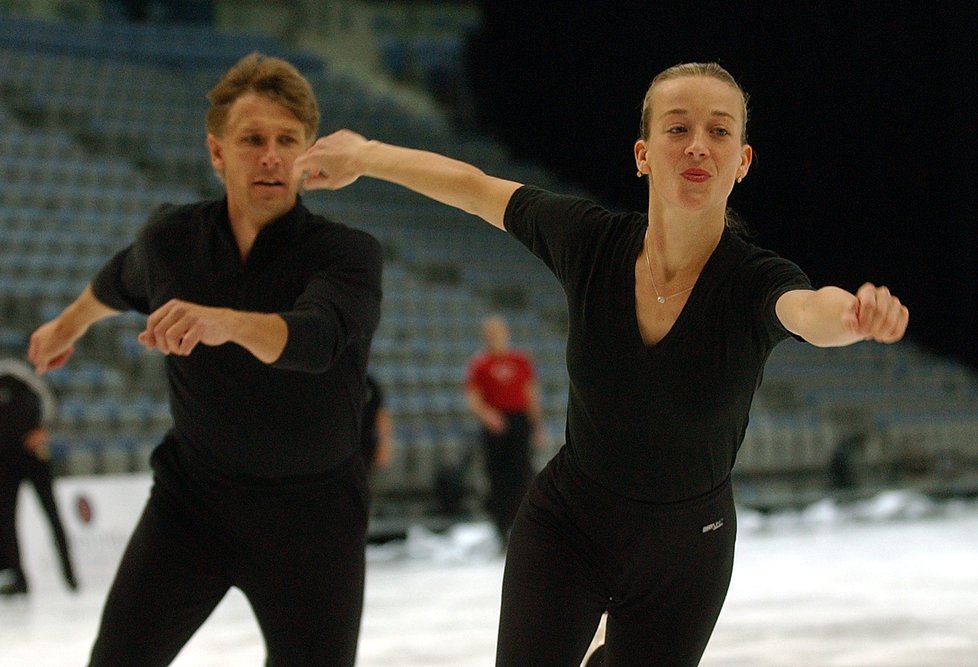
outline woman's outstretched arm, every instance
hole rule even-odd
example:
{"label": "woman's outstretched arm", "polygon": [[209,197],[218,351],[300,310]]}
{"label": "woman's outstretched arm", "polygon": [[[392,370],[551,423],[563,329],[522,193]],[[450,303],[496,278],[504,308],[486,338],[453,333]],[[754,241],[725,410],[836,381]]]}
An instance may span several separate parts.
{"label": "woman's outstretched arm", "polygon": [[400,185],[440,202],[480,217],[503,230],[503,219],[510,196],[523,184],[488,175],[480,169],[467,163],[432,152],[401,147],[367,139],[345,128],[319,139],[295,162],[295,176],[303,180],[305,189],[339,189],[352,183],[362,176],[371,177]]}

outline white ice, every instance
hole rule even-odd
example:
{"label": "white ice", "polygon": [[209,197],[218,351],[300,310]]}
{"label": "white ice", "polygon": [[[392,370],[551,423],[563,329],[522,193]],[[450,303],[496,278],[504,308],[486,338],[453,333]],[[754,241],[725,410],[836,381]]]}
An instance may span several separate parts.
{"label": "white ice", "polygon": [[[825,501],[802,511],[763,517],[742,509],[734,575],[728,599],[702,664],[708,666],[766,667],[978,667],[978,503],[971,501],[936,503],[906,492],[895,492],[844,509]],[[416,528],[406,541],[371,548],[358,664],[363,667],[488,667],[492,665],[503,562],[494,552],[490,529],[484,524],[468,524],[441,536]],[[34,576],[29,597],[0,601],[0,666],[67,667],[85,664],[105,594],[105,585],[87,586],[75,596],[66,591],[53,570]],[[179,667],[262,666],[265,656],[257,626],[242,595],[233,590],[173,663]]]}

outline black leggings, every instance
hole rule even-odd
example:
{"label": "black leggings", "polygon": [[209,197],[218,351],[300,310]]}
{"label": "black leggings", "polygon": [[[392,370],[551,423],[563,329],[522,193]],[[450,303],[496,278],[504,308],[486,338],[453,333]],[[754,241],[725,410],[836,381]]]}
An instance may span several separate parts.
{"label": "black leggings", "polygon": [[202,485],[199,472],[187,474],[165,443],[153,454],[154,484],[147,504],[127,547],[107,599],[90,663],[91,667],[146,666],[168,665],[233,585],[244,593],[253,609],[266,642],[268,666],[350,666],[354,664],[363,598],[365,541],[367,518],[365,474],[358,454],[346,469],[330,477],[280,483],[233,484],[211,480]]}
{"label": "black leggings", "polygon": [[69,545],[53,491],[53,477],[51,463],[24,451],[19,451],[9,458],[0,470],[0,570],[10,568],[18,576],[24,579],[16,525],[17,504],[19,488],[23,480],[30,480],[40,504],[48,519],[57,549],[64,578],[73,589],[76,585]]}
{"label": "black leggings", "polygon": [[508,539],[508,535],[522,501],[533,479],[532,458],[530,444],[532,425],[526,413],[506,413],[507,428],[502,434],[496,435],[483,428],[482,440],[486,471],[490,484],[490,493],[487,502],[487,509],[500,536],[504,542]]}
{"label": "black leggings", "polygon": [[736,516],[729,480],[702,498],[665,505],[651,505],[625,499],[598,488],[575,471],[565,447],[536,478],[514,524],[506,561],[496,663],[497,667],[578,667],[590,643],[602,613],[607,609],[606,662],[607,667],[697,666],[714,628],[727,592],[732,569],[736,530]]}

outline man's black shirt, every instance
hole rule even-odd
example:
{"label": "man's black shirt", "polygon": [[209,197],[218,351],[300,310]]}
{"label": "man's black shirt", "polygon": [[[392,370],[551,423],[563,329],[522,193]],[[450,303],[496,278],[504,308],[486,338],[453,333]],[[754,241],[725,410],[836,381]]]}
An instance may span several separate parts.
{"label": "man's black shirt", "polygon": [[235,343],[211,347],[199,344],[189,356],[167,355],[166,366],[174,424],[172,435],[182,456],[215,472],[233,478],[282,478],[324,474],[350,458],[357,450],[369,346],[380,317],[382,252],[379,243],[370,235],[312,214],[301,203],[260,231],[246,260],[242,261],[228,218],[226,199],[179,206],[165,206],[154,213],[133,244],[113,257],[93,279],[93,293],[102,303],[119,310],[133,309],[148,314],[174,298],[201,305],[281,315],[288,327],[288,341],[278,360],[266,365]]}

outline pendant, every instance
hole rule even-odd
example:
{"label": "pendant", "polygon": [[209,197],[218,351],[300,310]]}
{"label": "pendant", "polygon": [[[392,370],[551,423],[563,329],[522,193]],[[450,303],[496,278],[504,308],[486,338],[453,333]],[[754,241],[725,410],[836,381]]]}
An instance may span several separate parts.
{"label": "pendant", "polygon": [[663,296],[659,295],[657,298],[658,303],[663,304],[665,304],[666,300]]}

